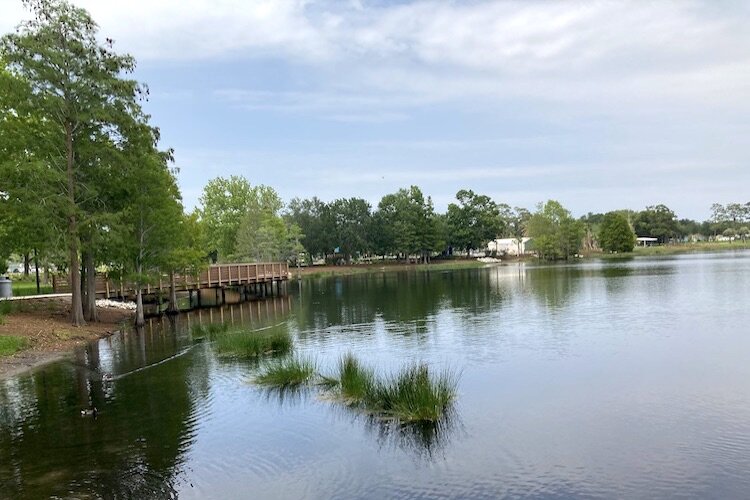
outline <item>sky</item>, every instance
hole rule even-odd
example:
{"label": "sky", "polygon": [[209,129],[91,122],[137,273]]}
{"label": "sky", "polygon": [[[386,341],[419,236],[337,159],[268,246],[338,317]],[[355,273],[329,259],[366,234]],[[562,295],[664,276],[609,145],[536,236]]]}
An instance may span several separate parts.
{"label": "sky", "polygon": [[[253,0],[80,0],[74,3],[89,10],[106,37],[114,38],[116,50],[132,54],[139,63],[134,77],[148,84],[151,94],[145,107],[162,133],[162,146],[174,148],[185,206],[196,206],[204,183],[216,176],[243,175],[253,184],[272,185],[284,198],[317,196],[324,200],[356,196],[376,204],[383,195],[415,183],[431,196],[437,209],[443,211],[459,189],[468,188],[514,206],[534,207],[540,200],[558,199],[576,215],[665,203],[683,217],[706,219],[711,203],[750,202],[750,2],[714,0],[645,1]],[[0,0],[0,31],[7,32],[28,15],[18,0]]]}

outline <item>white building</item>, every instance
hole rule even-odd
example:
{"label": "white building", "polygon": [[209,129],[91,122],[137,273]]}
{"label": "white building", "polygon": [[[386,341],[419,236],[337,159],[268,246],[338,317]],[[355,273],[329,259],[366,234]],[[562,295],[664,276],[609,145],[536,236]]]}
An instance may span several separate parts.
{"label": "white building", "polygon": [[502,238],[493,240],[488,243],[488,250],[490,253],[494,253],[501,256],[504,255],[516,256],[523,255],[530,253],[530,244],[531,238],[527,237],[524,237],[519,240],[515,238]]}

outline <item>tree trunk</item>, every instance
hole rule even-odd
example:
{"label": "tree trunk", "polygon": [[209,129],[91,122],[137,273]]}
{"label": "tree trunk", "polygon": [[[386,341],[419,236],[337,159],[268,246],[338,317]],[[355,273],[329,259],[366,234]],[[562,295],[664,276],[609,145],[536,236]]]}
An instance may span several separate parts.
{"label": "tree trunk", "polygon": [[177,314],[179,311],[177,303],[176,286],[175,272],[170,270],[170,286],[169,305],[167,309],[167,314]]}
{"label": "tree trunk", "polygon": [[139,284],[138,286],[136,296],[136,304],[135,327],[141,327],[145,325],[144,310],[143,305],[142,290]]}
{"label": "tree trunk", "polygon": [[94,322],[98,322],[98,312],[96,306],[96,272],[94,258],[92,252],[88,251],[84,253],[83,263],[85,270],[85,287],[86,291],[85,295],[84,312],[84,316],[87,321]]}
{"label": "tree trunk", "polygon": [[36,287],[37,295],[41,293],[40,281],[39,268],[39,262],[37,249],[35,247],[34,252],[34,259],[35,271],[36,283]]}
{"label": "tree trunk", "polygon": [[30,273],[30,265],[31,259],[29,253],[25,253],[23,257],[24,270],[23,275],[24,273],[24,276],[28,277]]}
{"label": "tree trunk", "polygon": [[79,239],[77,227],[75,192],[75,184],[73,154],[73,124],[67,121],[65,125],[66,133],[67,173],[68,197],[68,230],[69,242],[68,246],[69,256],[69,266],[71,294],[71,321],[74,326],[80,326],[85,325],[82,307],[79,250]]}

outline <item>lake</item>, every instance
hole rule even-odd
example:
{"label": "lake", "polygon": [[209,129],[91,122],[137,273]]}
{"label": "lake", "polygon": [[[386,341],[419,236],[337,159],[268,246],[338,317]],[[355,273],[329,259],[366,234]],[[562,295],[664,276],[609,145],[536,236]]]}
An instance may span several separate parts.
{"label": "lake", "polygon": [[[144,333],[130,332],[105,339],[76,353],[75,360],[55,363],[35,372],[0,382],[0,497],[5,498],[342,498],[748,498],[750,486],[750,252],[736,252],[553,265],[512,264],[475,269],[401,272],[311,279],[289,283],[289,296],[152,320]],[[297,352],[315,357],[322,372],[330,371],[342,354],[350,352],[385,374],[416,360],[460,374],[455,410],[436,426],[403,426],[372,418],[332,402],[316,387],[284,392],[262,389],[251,382],[258,364],[217,357],[210,343],[191,334],[193,324],[224,321],[247,325],[248,329],[280,328],[292,333]],[[81,418],[80,409],[96,406],[98,418]]]}

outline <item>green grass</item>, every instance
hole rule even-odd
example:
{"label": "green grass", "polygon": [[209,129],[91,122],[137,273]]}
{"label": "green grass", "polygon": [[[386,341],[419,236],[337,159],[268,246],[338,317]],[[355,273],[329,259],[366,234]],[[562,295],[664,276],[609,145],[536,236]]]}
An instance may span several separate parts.
{"label": "green grass", "polygon": [[[323,277],[373,273],[407,271],[441,271],[457,269],[476,268],[487,266],[487,264],[471,259],[457,259],[455,260],[448,260],[434,261],[429,264],[409,264],[393,262],[365,264],[356,264],[344,266],[331,266],[309,267],[301,273],[303,278],[318,278]],[[296,269],[290,269],[294,276],[297,276]]]}
{"label": "green grass", "polygon": [[636,247],[632,252],[612,254],[601,252],[593,252],[587,255],[589,257],[607,259],[614,259],[631,257],[636,256],[653,256],[672,255],[686,253],[709,252],[717,252],[750,249],[750,242],[734,241],[736,242],[706,242],[684,243],[643,247]]}
{"label": "green grass", "polygon": [[368,392],[365,399],[365,405],[370,411],[374,411],[382,415],[395,418],[402,422],[436,422],[452,404],[456,395],[457,379],[450,371],[443,371],[434,376],[426,364],[416,363],[406,367],[396,374],[376,382]]}
{"label": "green grass", "polygon": [[218,335],[214,344],[216,350],[219,355],[230,357],[245,358],[255,358],[268,355],[281,355],[289,353],[293,347],[293,342],[291,337],[288,332],[280,330],[274,330],[258,332],[250,332],[239,330],[230,330],[225,333]]}
{"label": "green grass", "polygon": [[373,370],[363,366],[353,355],[347,354],[339,361],[337,377],[326,377],[323,382],[335,389],[340,400],[351,406],[357,406],[374,416],[396,419],[403,423],[436,422],[448,412],[456,397],[457,378],[451,371],[445,371],[435,374],[423,363],[409,365],[394,375],[381,378],[377,377]]}
{"label": "green grass", "polygon": [[22,337],[12,336],[0,336],[0,357],[13,355],[14,354],[29,347],[29,343],[27,339]]}
{"label": "green grass", "polygon": [[194,324],[191,330],[193,337],[205,337],[212,340],[223,334],[228,332],[229,328],[229,323],[210,323],[208,324]]}
{"label": "green grass", "polygon": [[284,359],[268,365],[263,368],[260,374],[256,376],[255,381],[258,384],[282,389],[287,388],[296,387],[309,382],[315,376],[316,370],[316,363],[312,360],[308,358],[293,357]]}
{"label": "green grass", "polygon": [[[22,296],[37,295],[36,282],[34,281],[13,281],[12,288],[13,296]],[[41,284],[40,289],[40,294],[49,294],[53,293],[53,289],[51,285]]]}
{"label": "green grass", "polygon": [[362,365],[356,357],[349,353],[342,357],[339,361],[336,383],[339,392],[342,398],[350,404],[354,404],[363,402],[375,383],[375,375],[373,370]]}

